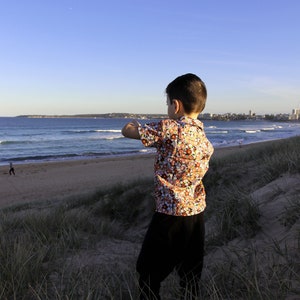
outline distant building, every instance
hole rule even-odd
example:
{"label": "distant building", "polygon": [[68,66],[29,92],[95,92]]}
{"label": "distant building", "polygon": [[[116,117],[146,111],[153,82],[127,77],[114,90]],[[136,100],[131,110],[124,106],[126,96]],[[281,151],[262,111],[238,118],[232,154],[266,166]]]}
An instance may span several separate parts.
{"label": "distant building", "polygon": [[299,120],[300,118],[300,108],[296,109],[293,109],[292,112],[291,116],[290,114],[290,119],[293,120]]}
{"label": "distant building", "polygon": [[203,113],[205,114],[200,114],[200,119],[211,120],[213,115],[210,113]]}

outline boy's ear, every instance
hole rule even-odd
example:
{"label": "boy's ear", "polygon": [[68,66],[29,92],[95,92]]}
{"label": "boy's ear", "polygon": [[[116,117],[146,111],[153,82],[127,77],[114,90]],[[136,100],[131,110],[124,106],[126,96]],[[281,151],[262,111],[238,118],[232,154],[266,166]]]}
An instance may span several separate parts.
{"label": "boy's ear", "polygon": [[180,100],[176,99],[173,99],[173,101],[175,108],[175,113],[178,113],[181,109],[182,104]]}

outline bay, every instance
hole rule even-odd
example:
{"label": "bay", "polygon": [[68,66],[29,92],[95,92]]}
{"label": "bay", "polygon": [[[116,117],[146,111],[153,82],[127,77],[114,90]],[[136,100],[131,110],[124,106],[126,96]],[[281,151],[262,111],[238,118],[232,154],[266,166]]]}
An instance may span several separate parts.
{"label": "bay", "polygon": [[[122,136],[121,131],[124,124],[129,121],[128,119],[108,118],[34,118],[9,117],[0,117],[0,165],[4,165],[10,162],[19,163],[30,163],[46,161],[64,160],[101,157],[110,156],[140,154],[154,152],[154,149],[144,147],[140,141],[127,139]],[[215,147],[221,147],[238,145],[285,138],[293,136],[300,135],[300,123],[280,122],[273,122],[258,120],[245,120],[241,121],[204,121],[205,129],[207,136]],[[143,123],[155,121],[153,120],[139,120]]]}

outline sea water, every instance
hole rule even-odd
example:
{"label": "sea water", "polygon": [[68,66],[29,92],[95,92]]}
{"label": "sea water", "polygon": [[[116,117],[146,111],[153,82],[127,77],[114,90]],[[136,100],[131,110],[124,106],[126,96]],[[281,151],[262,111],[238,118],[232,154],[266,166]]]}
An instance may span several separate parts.
{"label": "sea water", "polygon": [[[129,119],[105,118],[36,118],[14,117],[2,117],[0,120],[0,165],[4,165],[10,162],[19,163],[29,163],[47,161],[64,160],[99,157],[148,153],[154,152],[153,148],[145,148],[140,141],[124,138],[121,133],[122,128]],[[285,138],[293,136],[300,135],[300,123],[280,122],[273,122],[258,120],[246,120],[244,121],[204,121],[205,130],[208,138],[215,147],[231,146]],[[151,122],[155,120],[141,120],[141,123]]]}

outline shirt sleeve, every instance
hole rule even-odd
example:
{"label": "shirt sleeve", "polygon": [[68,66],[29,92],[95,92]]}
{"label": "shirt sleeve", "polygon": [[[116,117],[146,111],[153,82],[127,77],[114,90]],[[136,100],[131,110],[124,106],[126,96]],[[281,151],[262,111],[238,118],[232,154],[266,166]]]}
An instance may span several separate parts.
{"label": "shirt sleeve", "polygon": [[145,147],[157,147],[160,143],[162,139],[162,121],[155,123],[149,123],[138,127],[139,132],[141,141]]}

